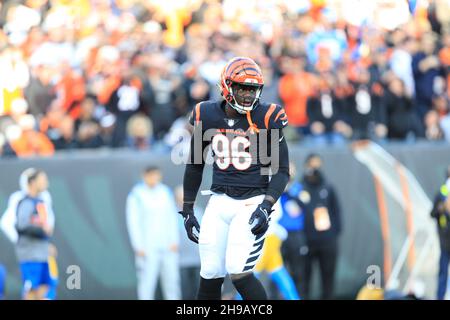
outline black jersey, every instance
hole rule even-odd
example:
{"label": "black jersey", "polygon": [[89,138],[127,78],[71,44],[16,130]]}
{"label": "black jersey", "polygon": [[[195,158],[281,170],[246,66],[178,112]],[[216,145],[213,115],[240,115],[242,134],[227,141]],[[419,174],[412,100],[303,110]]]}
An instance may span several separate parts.
{"label": "black jersey", "polygon": [[210,145],[214,159],[213,168],[212,190],[222,190],[228,194],[230,189],[239,190],[236,197],[240,197],[248,189],[257,189],[263,192],[269,184],[268,168],[271,167],[271,145],[277,144],[284,138],[280,129],[284,128],[288,123],[286,114],[283,108],[275,104],[260,103],[249,115],[239,115],[235,118],[229,118],[225,113],[225,101],[207,101],[197,104],[192,113],[190,123],[202,132],[203,146]]}

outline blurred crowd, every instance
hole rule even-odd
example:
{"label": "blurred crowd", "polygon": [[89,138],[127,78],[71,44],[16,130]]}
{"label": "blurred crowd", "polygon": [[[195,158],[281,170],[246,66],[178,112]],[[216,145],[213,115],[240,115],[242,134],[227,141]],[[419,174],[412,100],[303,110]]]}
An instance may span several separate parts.
{"label": "blurred crowd", "polygon": [[170,150],[186,135],[188,114],[197,102],[221,97],[217,85],[223,65],[233,56],[250,56],[262,67],[265,81],[262,99],[284,105],[291,124],[286,135],[293,141],[309,143],[343,143],[356,139],[395,140],[414,141],[421,139],[450,141],[449,85],[450,53],[450,0],[246,0],[11,0],[0,2],[0,156],[46,156],[54,154],[56,150],[128,147],[139,150]]}

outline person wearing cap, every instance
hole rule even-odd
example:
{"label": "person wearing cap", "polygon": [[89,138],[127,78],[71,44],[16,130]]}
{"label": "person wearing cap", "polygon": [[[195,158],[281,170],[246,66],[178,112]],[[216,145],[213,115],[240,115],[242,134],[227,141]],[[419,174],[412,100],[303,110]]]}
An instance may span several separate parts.
{"label": "person wearing cap", "polygon": [[433,207],[431,211],[431,216],[436,220],[440,243],[440,254],[438,278],[437,297],[438,300],[444,300],[447,287],[448,269],[450,262],[450,196],[449,198],[450,190],[450,164],[446,171],[446,181],[440,188],[435,197]]}
{"label": "person wearing cap", "polygon": [[20,175],[20,189],[9,196],[8,206],[0,220],[0,228],[11,242],[15,245],[24,283],[23,294],[23,299],[55,299],[57,282],[56,248],[48,242],[54,228],[55,220],[50,193],[47,191],[48,183],[47,175],[44,171],[33,168],[28,168]]}

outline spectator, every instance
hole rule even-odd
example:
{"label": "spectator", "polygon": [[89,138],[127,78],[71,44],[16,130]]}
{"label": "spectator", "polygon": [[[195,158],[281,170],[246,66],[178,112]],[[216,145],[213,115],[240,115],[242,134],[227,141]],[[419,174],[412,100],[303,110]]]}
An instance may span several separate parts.
{"label": "spectator", "polygon": [[425,116],[425,137],[430,141],[443,139],[443,131],[441,130],[439,116],[438,112],[435,110],[430,110]]}
{"label": "spectator", "polygon": [[310,73],[305,70],[306,66],[306,57],[302,56],[301,57],[283,56],[281,63],[281,67],[283,74],[279,82],[279,93],[289,119],[290,126],[296,128],[302,136],[309,134],[309,125],[307,105],[308,98],[312,96],[313,92],[315,77]]}
{"label": "spectator", "polygon": [[152,90],[154,93],[154,103],[150,109],[150,117],[152,120],[154,127],[154,134],[156,139],[161,139],[168,131],[172,123],[175,119],[176,115],[173,103],[172,103],[175,91],[181,84],[181,82],[177,75],[175,75],[176,69],[176,63],[168,60],[164,55],[159,54],[153,56],[150,61],[151,64],[148,70],[148,76]]}
{"label": "spectator", "polygon": [[151,146],[153,126],[150,120],[146,115],[142,114],[136,114],[130,118],[127,124],[127,146],[135,150],[149,150]]}
{"label": "spectator", "polygon": [[97,105],[97,101],[95,96],[87,96],[80,104],[80,113],[79,117],[75,120],[75,131],[78,131],[79,128],[83,122],[93,121],[98,123],[98,115],[101,108]]}
{"label": "spectator", "polygon": [[45,156],[50,156],[54,154],[54,147],[51,141],[42,133],[35,130],[36,122],[35,118],[29,114],[22,117],[19,124],[20,126],[18,129],[19,136],[11,141],[10,142],[11,147],[18,157]]}
{"label": "spectator", "polygon": [[321,157],[316,154],[309,154],[305,162],[304,173],[302,184],[304,192],[302,201],[305,218],[305,231],[308,250],[305,261],[304,294],[304,299],[310,299],[310,285],[314,263],[318,262],[319,266],[322,292],[321,293],[321,299],[325,300],[333,298],[334,292],[334,282],[336,265],[338,254],[338,240],[341,230],[341,216],[340,209],[336,193],[333,187],[327,183],[322,172],[322,162]]}
{"label": "spectator", "polygon": [[385,102],[388,119],[387,126],[388,124],[388,137],[392,139],[397,139],[404,140],[408,139],[413,140],[423,136],[423,130],[420,119],[414,109],[413,103],[411,99],[407,94],[404,84],[399,78],[394,78],[389,84],[389,86],[385,96]]}
{"label": "spectator", "polygon": [[151,166],[144,169],[142,177],[143,181],[135,185],[127,197],[126,212],[127,225],[132,247],[135,255],[138,283],[138,298],[142,300],[154,300],[157,283],[160,277],[162,281],[162,290],[165,299],[176,300],[181,298],[178,248],[179,244],[178,215],[174,197],[169,188],[161,182],[162,176],[160,170],[156,167]]}
{"label": "spectator", "polygon": [[53,135],[56,136],[53,141],[52,141],[54,145],[56,150],[67,150],[77,148],[78,144],[75,138],[74,131],[74,120],[68,114],[60,120],[58,128],[56,132],[54,130]]}
{"label": "spectator", "polygon": [[29,84],[29,70],[22,52],[19,48],[13,46],[5,48],[0,54],[0,68],[2,71],[2,76],[0,80],[0,90],[1,94],[0,115],[9,114],[11,111],[12,105],[16,99],[23,99],[23,89]]}
{"label": "spectator", "polygon": [[419,52],[413,56],[412,64],[415,84],[416,99],[418,108],[417,110],[422,119],[426,113],[431,109],[433,93],[437,93],[439,92],[434,92],[435,80],[441,73],[439,59],[436,53],[435,36],[432,34],[425,34],[421,40]]}
{"label": "spectator", "polygon": [[324,76],[317,94],[308,99],[307,106],[308,117],[310,122],[311,137],[313,142],[316,144],[323,145],[328,143],[333,144],[340,144],[344,143],[346,138],[350,137],[352,133],[351,127],[344,121],[345,115],[342,104],[340,104],[332,89],[334,88],[335,80],[332,75],[328,74]]}
{"label": "spectator", "polygon": [[410,38],[405,35],[403,30],[399,29],[393,33],[398,36],[393,37],[394,41],[394,49],[391,56],[390,61],[390,67],[394,74],[403,82],[405,89],[405,94],[409,97],[414,97],[415,93],[415,80],[413,72],[412,61],[412,56],[415,50],[415,40]]}
{"label": "spectator", "polygon": [[107,109],[116,116],[115,126],[113,136],[113,147],[123,147],[126,142],[126,125],[131,116],[143,110],[144,107],[140,90],[141,90],[140,83],[137,79],[130,76],[125,78],[119,87],[112,94],[107,106]]}
{"label": "spectator", "polygon": [[197,75],[191,77],[189,73],[198,73],[194,68],[189,68],[192,70],[187,70],[185,74],[186,78],[182,85],[186,91],[188,96],[188,100],[187,103],[190,107],[188,111],[187,109],[184,114],[191,110],[193,106],[202,101],[210,100],[210,92],[211,88],[209,84],[202,78]]}
{"label": "spectator", "polygon": [[374,92],[378,95],[382,94],[382,90],[386,82],[386,79],[390,72],[393,76],[394,74],[389,68],[388,49],[382,46],[377,48],[373,54],[372,59],[373,60],[370,64],[368,68],[370,75],[370,85],[375,89]]}
{"label": "spectator", "polygon": [[368,70],[365,69],[361,70],[355,83],[349,100],[350,119],[353,132],[353,139],[368,139],[379,140],[385,138],[387,135],[387,118],[386,111],[383,99],[383,89],[378,85],[370,85],[370,74]]}
{"label": "spectator", "polygon": [[31,65],[31,77],[30,81],[28,85],[25,89],[24,93],[30,107],[30,113],[36,117],[43,116],[41,115],[45,114],[51,103],[56,97],[54,90],[54,87],[52,83],[52,77],[53,77],[51,68],[48,66],[43,64]]}
{"label": "spectator", "polygon": [[440,188],[435,197],[431,215],[436,220],[440,243],[440,250],[439,271],[438,278],[437,299],[442,300],[444,299],[447,287],[448,271],[450,260],[450,183],[450,165],[446,172],[446,181]]}
{"label": "spectator", "polygon": [[100,134],[100,125],[95,121],[91,120],[82,122],[78,130],[77,135],[77,144],[79,148],[84,149],[92,149],[102,147],[104,143],[102,138]]}

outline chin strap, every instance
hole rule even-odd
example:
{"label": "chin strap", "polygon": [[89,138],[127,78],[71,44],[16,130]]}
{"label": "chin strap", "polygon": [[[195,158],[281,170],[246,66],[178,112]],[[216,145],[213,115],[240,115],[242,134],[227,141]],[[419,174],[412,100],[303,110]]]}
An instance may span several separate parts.
{"label": "chin strap", "polygon": [[251,115],[249,111],[247,113],[246,111],[247,120],[249,124],[250,125],[248,131],[249,129],[251,133],[259,133],[259,130],[255,123],[252,122]]}

